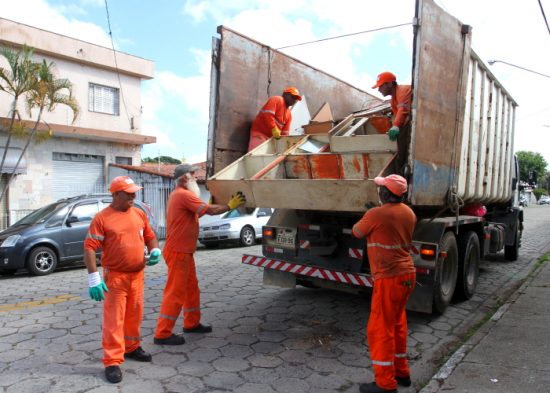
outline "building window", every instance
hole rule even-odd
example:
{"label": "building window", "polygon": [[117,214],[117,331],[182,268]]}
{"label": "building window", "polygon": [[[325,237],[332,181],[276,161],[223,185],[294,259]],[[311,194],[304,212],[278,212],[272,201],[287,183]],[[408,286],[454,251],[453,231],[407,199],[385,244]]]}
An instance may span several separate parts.
{"label": "building window", "polygon": [[116,158],[115,156],[115,163],[117,164],[128,165],[132,165],[132,158],[130,157],[121,157],[117,156]]}
{"label": "building window", "polygon": [[111,87],[90,83],[89,86],[89,111],[109,114],[118,116],[120,112],[119,105],[119,89]]}

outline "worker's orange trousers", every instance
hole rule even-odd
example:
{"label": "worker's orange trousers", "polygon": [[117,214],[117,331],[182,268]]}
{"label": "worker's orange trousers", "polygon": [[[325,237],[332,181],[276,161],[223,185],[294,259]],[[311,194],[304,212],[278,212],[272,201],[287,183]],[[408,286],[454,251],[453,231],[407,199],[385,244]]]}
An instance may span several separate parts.
{"label": "worker's orange trousers", "polygon": [[166,285],[164,290],[162,302],[155,333],[155,338],[167,338],[171,336],[173,328],[182,310],[184,316],[183,323],[183,327],[187,329],[191,329],[199,325],[201,316],[200,311],[200,293],[197,279],[193,254],[167,251],[162,252],[168,268],[168,273]]}
{"label": "worker's orange trousers", "polygon": [[253,130],[251,130],[249,139],[249,143],[247,151],[249,152],[267,140],[270,139],[271,135],[268,136],[261,132]]}
{"label": "worker's orange trousers", "polygon": [[410,371],[407,356],[407,320],[405,308],[407,301],[415,286],[415,272],[395,277],[376,279],[374,283],[374,289],[371,304],[371,311],[367,328],[367,336],[375,378],[375,382],[381,389],[393,390],[397,387],[395,376],[410,377]]}
{"label": "worker's orange trousers", "polygon": [[144,271],[132,272],[123,272],[111,271],[104,268],[104,279],[108,290],[105,294],[103,313],[103,336],[102,343],[104,354],[103,363],[106,367],[120,364],[124,362],[124,353],[132,352],[140,346],[140,329],[143,316],[144,298]]}

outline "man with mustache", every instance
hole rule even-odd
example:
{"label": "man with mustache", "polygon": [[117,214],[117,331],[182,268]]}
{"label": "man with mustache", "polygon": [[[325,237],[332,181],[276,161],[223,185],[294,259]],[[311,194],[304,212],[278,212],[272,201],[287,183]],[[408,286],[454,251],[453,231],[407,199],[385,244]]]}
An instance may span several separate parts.
{"label": "man with mustache", "polygon": [[168,275],[154,337],[154,343],[160,345],[181,345],[185,343],[184,337],[179,334],[173,334],[172,330],[181,312],[183,311],[183,333],[208,333],[212,331],[211,326],[201,324],[200,303],[200,294],[193,255],[196,249],[199,227],[199,217],[205,214],[217,215],[236,208],[245,203],[245,197],[240,192],[235,196],[231,198],[227,205],[210,205],[200,199],[200,191],[194,173],[200,168],[183,163],[175,168],[174,175],[176,182],[176,187],[169,197],[166,217],[167,225],[167,237],[163,252],[164,258],[168,267]]}
{"label": "man with mustache", "polygon": [[[133,207],[136,194],[142,187],[136,185],[132,179],[126,176],[118,176],[113,179],[109,189],[113,197],[112,203],[96,215],[91,222],[84,244],[84,261],[88,270],[89,292],[90,297],[98,302],[104,300],[102,345],[104,354],[103,360],[106,379],[113,384],[123,380],[120,365],[127,358],[143,362],[151,362],[152,356],[141,348],[140,329],[143,315],[144,301],[144,268],[158,263],[161,254],[156,237],[144,212]],[[97,269],[96,253],[101,247],[102,251],[101,263],[103,270],[103,281]],[[150,252],[150,257],[147,262],[144,253],[145,244]]]}

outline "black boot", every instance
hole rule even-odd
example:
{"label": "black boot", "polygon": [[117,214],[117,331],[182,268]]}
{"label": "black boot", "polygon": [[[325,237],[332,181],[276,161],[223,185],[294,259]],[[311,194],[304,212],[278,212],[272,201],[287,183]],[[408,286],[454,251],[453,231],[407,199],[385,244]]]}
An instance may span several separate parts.
{"label": "black boot", "polygon": [[121,381],[122,379],[122,374],[121,370],[119,366],[115,365],[116,366],[109,366],[105,368],[105,376],[107,380],[108,381],[112,383],[117,383]]}
{"label": "black boot", "polygon": [[361,393],[397,393],[397,389],[389,390],[380,388],[375,382],[371,382],[373,383],[365,384],[360,384],[360,385],[359,389]]}
{"label": "black boot", "polygon": [[152,358],[152,356],[148,353],[144,351],[141,347],[138,347],[138,348],[131,352],[123,354],[125,358],[129,358],[140,362],[151,362]]}

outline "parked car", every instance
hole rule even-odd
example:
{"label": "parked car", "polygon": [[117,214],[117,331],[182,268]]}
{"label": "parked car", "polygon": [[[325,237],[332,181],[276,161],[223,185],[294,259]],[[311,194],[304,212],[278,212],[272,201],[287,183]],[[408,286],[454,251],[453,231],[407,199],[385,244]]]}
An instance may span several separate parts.
{"label": "parked car", "polygon": [[[83,243],[91,221],[96,214],[112,202],[112,196],[108,194],[95,194],[91,195],[82,195],[57,201],[34,211],[0,233],[0,274],[14,274],[18,269],[27,268],[31,275],[46,275],[54,271],[58,265],[62,263],[83,260]],[[149,206],[136,199],[133,205],[146,213],[155,232],[157,228]]]}
{"label": "parked car", "polygon": [[528,206],[529,202],[528,198],[525,194],[521,194],[519,198],[519,206],[525,207]]}
{"label": "parked car", "polygon": [[218,220],[210,221],[199,226],[199,242],[207,247],[216,246],[223,243],[239,243],[243,246],[250,246],[254,244],[257,239],[261,239],[262,233],[262,226],[266,224],[273,211],[271,208],[257,208],[253,209],[247,208],[237,208],[222,215]]}
{"label": "parked car", "polygon": [[550,204],[550,196],[548,196],[544,195],[539,198],[538,203],[540,205],[546,204]]}

